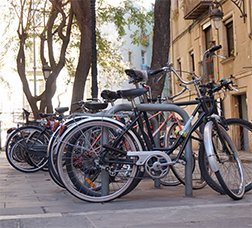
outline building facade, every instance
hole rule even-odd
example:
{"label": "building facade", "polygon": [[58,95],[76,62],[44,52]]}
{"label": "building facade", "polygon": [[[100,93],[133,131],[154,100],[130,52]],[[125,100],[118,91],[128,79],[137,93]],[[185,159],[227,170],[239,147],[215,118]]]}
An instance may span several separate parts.
{"label": "building facade", "polygon": [[[224,113],[226,117],[234,117],[252,120],[252,26],[252,4],[251,0],[226,0],[214,1],[210,0],[206,1],[194,0],[173,0],[171,8],[171,45],[170,58],[176,69],[194,72],[198,75],[206,74],[203,72],[202,59],[204,51],[214,45],[222,45],[222,49],[216,52],[223,57],[214,57],[212,61],[212,75],[209,76],[217,83],[223,77],[227,78],[232,77],[239,91],[235,91],[229,92],[224,100]],[[223,12],[223,17],[217,25],[210,17],[210,11],[214,6]],[[172,88],[172,92],[176,93],[180,90],[177,81],[173,77]],[[178,99],[190,99],[193,95],[193,87],[191,91]]]}

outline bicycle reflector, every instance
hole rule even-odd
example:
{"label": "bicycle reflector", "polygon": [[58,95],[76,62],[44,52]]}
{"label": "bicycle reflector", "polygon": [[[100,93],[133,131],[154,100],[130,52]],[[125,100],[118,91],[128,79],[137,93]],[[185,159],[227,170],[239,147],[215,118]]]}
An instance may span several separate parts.
{"label": "bicycle reflector", "polygon": [[60,126],[59,132],[59,136],[60,136],[64,133],[67,128],[67,126],[63,124],[63,125]]}

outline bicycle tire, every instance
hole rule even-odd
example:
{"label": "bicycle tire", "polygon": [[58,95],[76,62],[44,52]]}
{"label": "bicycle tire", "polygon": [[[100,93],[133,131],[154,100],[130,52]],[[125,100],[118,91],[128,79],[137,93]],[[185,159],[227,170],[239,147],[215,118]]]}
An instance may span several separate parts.
{"label": "bicycle tire", "polygon": [[[164,186],[177,186],[181,184],[182,183],[177,177],[173,171],[172,166],[169,167],[171,168],[170,170],[166,176],[160,179],[160,184]],[[168,147],[172,145],[176,139],[175,131],[177,124],[175,123],[171,123],[171,125],[167,129],[165,133],[163,138],[164,142],[163,141],[164,147]]]}
{"label": "bicycle tire", "polygon": [[[65,188],[65,187],[62,181],[59,176],[57,168],[56,159],[57,161],[57,149],[56,151],[58,141],[60,140],[60,136],[63,134],[59,131],[62,131],[62,126],[59,126],[52,135],[48,144],[47,152],[48,156],[48,169],[50,176],[55,183],[59,186],[63,188]],[[82,115],[84,116],[77,116],[67,120],[64,123],[64,128],[68,128],[72,126],[77,124],[78,122],[79,121],[84,119],[88,117],[86,116]]]}
{"label": "bicycle tire", "polygon": [[[207,184],[201,174],[198,162],[199,147],[201,142],[202,142],[202,137],[199,131],[195,130],[192,134],[196,134],[191,137],[192,141],[192,155],[193,159],[192,172],[192,186],[195,190],[204,188]],[[180,183],[185,184],[185,168],[186,160],[183,152],[181,158],[180,156],[181,163],[175,163],[177,164],[171,166],[171,168],[172,172],[177,179],[177,182],[175,181],[170,177],[169,179],[166,177],[162,178],[160,181],[161,184],[167,186],[174,186],[180,184]],[[176,140],[178,136],[178,133],[177,128],[178,124],[177,123],[173,123],[169,128],[165,137],[165,147],[168,147],[172,145]],[[179,147],[177,150],[173,151],[173,152],[170,156],[174,155],[176,158],[176,152],[178,153],[179,149]]]}
{"label": "bicycle tire", "polygon": [[204,130],[204,144],[208,161],[210,166],[212,170],[215,174],[217,178],[220,185],[225,193],[234,200],[238,200],[242,199],[245,192],[245,187],[243,170],[242,165],[238,157],[238,153],[234,144],[226,131],[223,126],[216,122],[210,121],[206,123]]}
{"label": "bicycle tire", "polygon": [[[230,118],[225,120],[228,130],[229,135],[232,139],[236,146],[238,150],[238,155],[242,163],[244,171],[245,191],[246,192],[250,191],[252,188],[252,148],[251,144],[252,140],[252,124],[248,121],[242,119],[236,118]],[[224,194],[223,190],[215,177],[211,172],[207,163],[204,147],[201,147],[199,155],[199,163],[202,174],[204,178],[210,187],[219,193]],[[244,140],[244,134],[247,137]]]}
{"label": "bicycle tire", "polygon": [[[46,155],[46,150],[48,142],[50,137],[48,133],[42,128],[38,126],[23,126],[13,131],[8,137],[5,147],[6,157],[10,165],[19,171],[27,173],[37,172],[43,168],[47,165],[48,159]],[[39,146],[42,151],[35,151],[34,146]],[[33,152],[30,151],[34,150]]]}
{"label": "bicycle tire", "polygon": [[[66,188],[71,194],[80,199],[91,202],[106,202],[119,197],[133,190],[140,181],[139,176],[143,175],[138,166],[134,164],[120,167],[120,164],[115,162],[108,167],[110,170],[110,174],[98,164],[94,165],[95,160],[100,156],[99,153],[102,147],[102,141],[103,137],[111,139],[117,136],[116,134],[124,130],[124,125],[117,121],[107,118],[97,118],[81,121],[76,128],[74,128],[65,132],[61,139],[61,141],[58,145],[58,151],[57,164],[60,177]],[[120,141],[121,145],[126,147],[130,150],[134,150],[141,149],[141,144],[133,132],[128,131]],[[109,187],[105,184],[101,183],[99,179],[104,174],[108,175],[109,182],[107,183]],[[111,151],[107,154],[114,157],[114,154],[120,158],[119,152]],[[74,155],[82,156],[84,162],[78,164],[73,161],[82,161]],[[117,171],[113,174],[112,169],[114,165]],[[104,135],[106,131],[109,136]],[[115,174],[115,178],[111,176]],[[107,191],[104,195],[103,191]],[[113,180],[113,178],[118,180]]]}
{"label": "bicycle tire", "polygon": [[57,141],[59,137],[59,129],[56,129],[56,130],[51,137],[49,142],[48,145],[47,154],[48,152],[48,168],[49,174],[51,178],[54,182],[55,183],[60,187],[65,188],[65,187],[58,174],[58,172],[56,168],[55,162],[56,162],[55,158],[56,156],[56,152],[55,152],[57,144]]}

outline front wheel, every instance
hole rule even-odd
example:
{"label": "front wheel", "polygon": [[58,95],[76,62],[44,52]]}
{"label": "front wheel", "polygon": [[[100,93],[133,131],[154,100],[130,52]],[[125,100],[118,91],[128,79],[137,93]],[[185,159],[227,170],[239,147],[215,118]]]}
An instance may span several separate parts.
{"label": "front wheel", "polygon": [[235,200],[239,200],[243,197],[245,190],[244,175],[242,165],[238,157],[238,152],[233,142],[229,136],[226,130],[219,124],[212,121],[208,121],[204,129],[204,144],[207,158],[211,169],[215,174],[218,180],[220,185],[223,189],[225,193]]}
{"label": "front wheel", "polygon": [[[234,143],[238,151],[238,155],[240,160],[241,160],[244,172],[245,188],[245,192],[252,190],[252,123],[248,121],[242,119],[236,118],[230,118],[225,120],[226,128],[227,126],[227,131],[229,135]],[[204,178],[207,182],[210,187],[216,191],[224,194],[223,190],[218,181],[216,177],[211,170],[207,161],[204,146],[201,146],[199,154],[199,163],[200,169]]]}

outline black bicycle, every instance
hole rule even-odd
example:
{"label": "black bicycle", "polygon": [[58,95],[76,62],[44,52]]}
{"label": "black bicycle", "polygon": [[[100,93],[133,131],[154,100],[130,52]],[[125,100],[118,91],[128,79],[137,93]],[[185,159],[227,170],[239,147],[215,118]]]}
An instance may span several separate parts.
{"label": "black bicycle", "polygon": [[9,134],[6,143],[5,150],[7,159],[10,165],[16,169],[20,171],[28,173],[35,172],[42,169],[47,169],[48,158],[47,153],[47,146],[53,131],[57,124],[61,121],[63,117],[63,113],[69,109],[62,106],[62,108],[57,108],[55,114],[40,114],[41,120],[35,121],[30,121],[26,118],[26,124],[20,127],[9,130]]}
{"label": "black bicycle", "polygon": [[[198,104],[191,116],[184,126],[176,140],[170,147],[164,148],[156,148],[148,120],[148,116],[146,111],[141,109],[142,104],[137,105],[135,102],[136,97],[141,96],[148,91],[144,88],[117,91],[117,96],[131,101],[132,109],[135,113],[135,117],[127,126],[111,118],[101,117],[90,118],[80,121],[77,126],[66,131],[62,136],[58,145],[58,152],[57,163],[59,175],[67,190],[78,198],[93,202],[103,202],[112,200],[125,194],[133,190],[137,186],[145,171],[153,178],[163,178],[169,171],[169,167],[177,163],[183,155],[186,146],[195,130],[204,125],[204,144],[208,160],[210,167],[215,174],[223,190],[231,197],[236,200],[243,198],[245,189],[243,169],[239,159],[237,149],[229,136],[225,128],[225,123],[221,117],[217,115],[213,107],[215,107],[215,101],[210,94],[213,94],[223,88],[228,89],[232,89],[229,82],[225,80],[218,85],[209,90],[207,94],[202,94],[200,87],[202,80],[194,75],[191,81],[185,82],[172,66],[173,65],[169,65],[160,69],[153,71],[148,71],[148,77],[163,72],[173,72],[183,84],[194,84],[196,91]],[[175,158],[170,156],[176,148],[179,148],[179,152]],[[137,123],[141,133],[140,135],[134,131],[134,127]],[[212,53],[221,47],[217,46],[207,50]],[[148,104],[149,110],[155,110],[155,104]],[[228,167],[228,172],[221,167]],[[171,110],[175,105],[169,104]],[[200,111],[200,116],[196,116]],[[194,125],[192,123],[195,118]]]}

